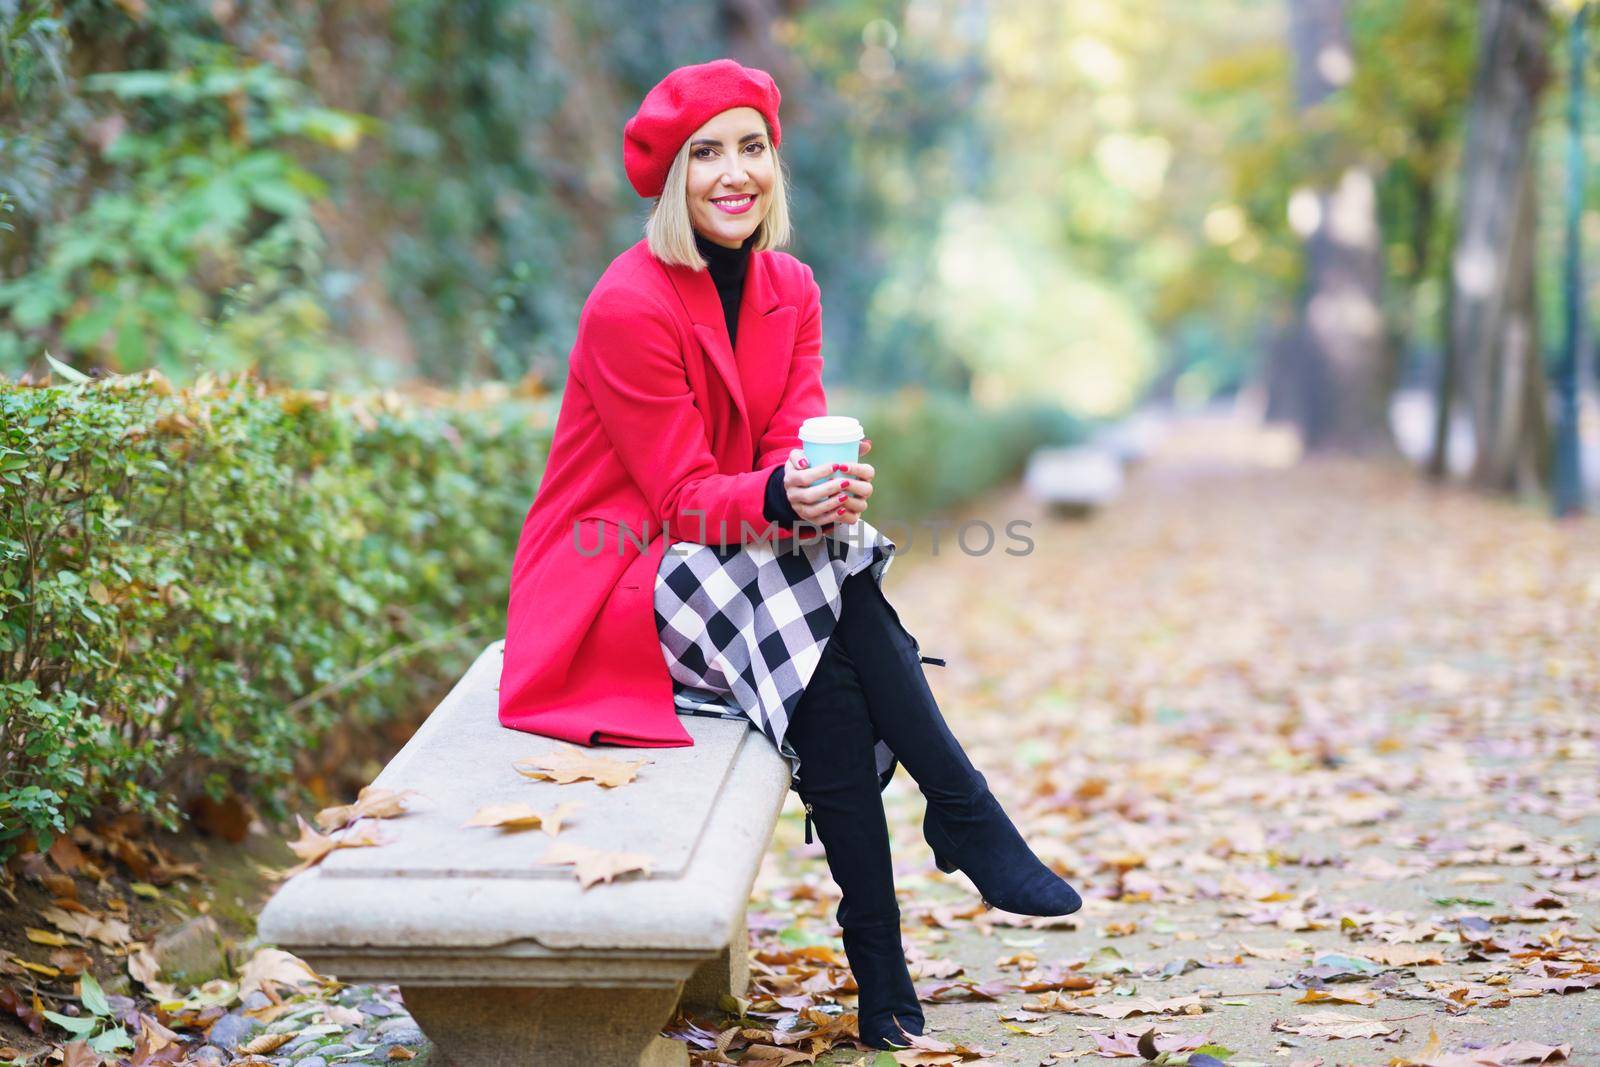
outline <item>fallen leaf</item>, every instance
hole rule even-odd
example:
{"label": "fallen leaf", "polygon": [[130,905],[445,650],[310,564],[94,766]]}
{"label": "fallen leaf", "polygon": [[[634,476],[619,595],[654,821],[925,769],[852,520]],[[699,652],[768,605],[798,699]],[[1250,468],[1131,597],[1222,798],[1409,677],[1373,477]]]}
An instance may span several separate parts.
{"label": "fallen leaf", "polygon": [[1419,966],[1442,965],[1445,961],[1442,949],[1429,945],[1394,944],[1390,945],[1363,947],[1359,954],[1376,962],[1392,966]]}
{"label": "fallen leaf", "polygon": [[1206,1036],[1164,1034],[1152,1029],[1143,1033],[1117,1032],[1110,1034],[1091,1033],[1090,1037],[1095,1041],[1097,1054],[1105,1058],[1138,1058],[1147,1060],[1156,1058],[1145,1050],[1153,1050],[1154,1054],[1192,1051],[1206,1045]]}
{"label": "fallen leaf", "polygon": [[1334,1039],[1387,1036],[1396,1032],[1397,1027],[1381,1020],[1366,1020],[1358,1016],[1337,1012],[1298,1015],[1298,1022],[1291,1023],[1280,1020],[1273,1023],[1273,1031],[1298,1035]]}
{"label": "fallen leaf", "polygon": [[54,906],[41,909],[38,915],[52,925],[65,932],[96,941],[113,948],[123,946],[131,942],[131,930],[128,924],[123,920],[98,916],[86,910],[74,910]]}
{"label": "fallen leaf", "polygon": [[407,799],[412,796],[424,796],[415,789],[396,791],[369,785],[360,790],[356,802],[322,809],[315,816],[316,824],[325,832],[336,830],[365,817],[376,818],[391,818],[407,813]]}
{"label": "fallen leaf", "polygon": [[632,781],[636,776],[640,767],[654,761],[644,758],[627,761],[618,760],[610,757],[590,755],[575,745],[560,742],[555,749],[516,761],[513,765],[518,772],[528,777],[568,784],[587,779],[607,788],[617,787]]}
{"label": "fallen leaf", "polygon": [[911,1048],[895,1051],[893,1055],[895,1063],[907,1067],[918,1067],[956,1063],[968,1060],[989,1058],[996,1054],[992,1051],[978,1047],[941,1041],[928,1035],[908,1034],[903,1031],[904,1041]]}
{"label": "fallen leaf", "polygon": [[63,1058],[61,1067],[101,1067],[103,1060],[102,1056],[97,1052],[83,1039],[77,1039],[65,1045],[62,1049]]}
{"label": "fallen leaf", "polygon": [[471,818],[462,824],[463,828],[472,827],[497,827],[507,830],[522,830],[542,828],[551,836],[558,834],[564,818],[580,805],[574,802],[561,803],[548,813],[541,812],[522,802],[511,802],[484,806],[478,809]]}
{"label": "fallen leaf", "polygon": [[282,1032],[280,1033],[264,1033],[239,1046],[238,1050],[244,1053],[252,1055],[265,1055],[274,1051],[291,1041],[296,1036],[296,1032]]}
{"label": "fallen leaf", "polygon": [[1074,1009],[1078,1012],[1109,1019],[1118,1020],[1141,1014],[1200,1014],[1206,1009],[1198,996],[1189,995],[1162,1000],[1149,997],[1138,997],[1122,998],[1121,1002],[1090,1006],[1080,1006]]}
{"label": "fallen leaf", "polygon": [[1379,993],[1369,989],[1351,989],[1327,988],[1306,990],[1303,996],[1293,1002],[1298,1004],[1341,1003],[1365,1006],[1372,1006],[1380,1000]]}
{"label": "fallen leaf", "polygon": [[261,990],[270,985],[280,984],[295,987],[307,984],[324,985],[328,980],[314,972],[303,960],[284,950],[265,947],[257,950],[241,971],[238,992],[241,1000],[254,991]]}
{"label": "fallen leaf", "polygon": [[556,865],[574,865],[577,877],[585,890],[600,881],[610,882],[618,875],[632,871],[649,872],[654,862],[653,858],[643,854],[612,852],[594,849],[571,841],[560,840],[548,847],[538,862]]}
{"label": "fallen leaf", "polygon": [[302,858],[303,863],[277,873],[277,877],[287,879],[319,863],[329,854],[336,849],[378,846],[387,843],[388,839],[381,837],[376,822],[357,823],[335,836],[320,834],[308,824],[297,813],[296,820],[300,830],[300,838],[288,843],[288,848]]}

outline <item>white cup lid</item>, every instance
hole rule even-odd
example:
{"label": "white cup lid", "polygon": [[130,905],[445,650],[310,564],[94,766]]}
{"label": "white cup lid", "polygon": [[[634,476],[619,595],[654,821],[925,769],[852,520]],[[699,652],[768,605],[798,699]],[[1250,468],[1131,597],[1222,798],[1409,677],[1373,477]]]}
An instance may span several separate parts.
{"label": "white cup lid", "polygon": [[855,417],[828,415],[808,418],[802,422],[799,431],[799,436],[802,441],[818,444],[835,444],[857,442],[865,436],[860,422]]}

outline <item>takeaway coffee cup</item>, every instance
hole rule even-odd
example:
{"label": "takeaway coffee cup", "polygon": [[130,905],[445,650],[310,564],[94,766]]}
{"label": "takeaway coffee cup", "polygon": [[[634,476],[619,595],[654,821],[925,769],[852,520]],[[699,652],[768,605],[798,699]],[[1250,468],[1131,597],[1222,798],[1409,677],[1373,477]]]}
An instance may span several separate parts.
{"label": "takeaway coffee cup", "polygon": [[833,476],[832,463],[857,463],[860,453],[860,443],[864,436],[863,428],[858,420],[852,417],[828,415],[808,418],[802,422],[798,434],[808,465],[814,469],[823,468],[823,474],[812,483],[823,481]]}

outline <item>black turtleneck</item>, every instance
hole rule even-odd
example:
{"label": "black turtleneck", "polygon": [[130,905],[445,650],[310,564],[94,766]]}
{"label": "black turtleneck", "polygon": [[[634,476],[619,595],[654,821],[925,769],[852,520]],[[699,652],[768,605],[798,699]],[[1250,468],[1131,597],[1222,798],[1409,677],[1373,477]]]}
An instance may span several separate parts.
{"label": "black turtleneck", "polygon": [[[736,343],[737,323],[743,288],[751,249],[758,234],[753,232],[738,248],[729,248],[708,239],[697,231],[693,235],[698,249],[707,262],[710,276],[717,290],[723,309],[731,347]],[[802,521],[790,502],[782,482],[785,469],[781,466],[775,469],[767,485],[763,513],[767,521],[787,529]]]}
{"label": "black turtleneck", "polygon": [[729,248],[708,239],[696,230],[694,237],[698,249],[707,262],[710,275],[716,287],[723,308],[731,346],[736,343],[737,322],[743,286],[751,249],[758,235],[755,231],[737,248]]}

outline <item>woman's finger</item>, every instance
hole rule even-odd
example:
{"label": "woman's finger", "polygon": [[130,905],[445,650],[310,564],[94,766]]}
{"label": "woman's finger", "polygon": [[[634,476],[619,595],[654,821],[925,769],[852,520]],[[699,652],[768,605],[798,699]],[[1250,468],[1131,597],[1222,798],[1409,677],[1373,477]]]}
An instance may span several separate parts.
{"label": "woman's finger", "polygon": [[[816,485],[798,489],[791,493],[791,501],[800,515],[814,521],[818,516],[825,521],[836,513],[837,508],[853,497],[849,496],[863,484],[842,477],[826,479]],[[846,481],[850,483],[847,488]]]}
{"label": "woman's finger", "polygon": [[867,506],[867,500],[855,497],[849,497],[842,501],[835,499],[831,504],[833,511],[832,517],[839,522],[853,525],[858,519]]}
{"label": "woman's finger", "polygon": [[875,468],[869,463],[859,462],[834,465],[838,467],[842,466],[843,470],[836,470],[834,474],[854,480],[870,481],[875,475]]}
{"label": "woman's finger", "polygon": [[870,495],[874,488],[871,483],[840,474],[833,477],[827,478],[811,486],[796,489],[791,495],[791,499],[810,503],[825,502],[838,499],[843,493],[853,497],[865,497]]}

